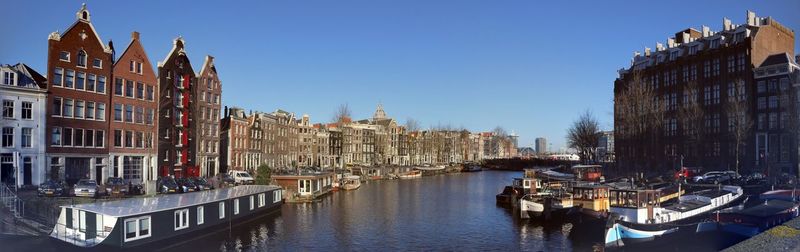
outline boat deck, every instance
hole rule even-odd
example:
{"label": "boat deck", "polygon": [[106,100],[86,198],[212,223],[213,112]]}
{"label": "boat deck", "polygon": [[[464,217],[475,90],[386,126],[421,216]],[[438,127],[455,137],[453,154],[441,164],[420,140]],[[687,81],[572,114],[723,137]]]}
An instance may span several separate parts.
{"label": "boat deck", "polygon": [[159,195],[152,197],[131,198],[120,200],[90,203],[65,206],[75,209],[87,211],[108,216],[120,217],[155,212],[165,210],[181,208],[189,206],[202,204],[266,192],[280,189],[280,187],[264,185],[242,185],[234,187],[217,189],[191,193]]}
{"label": "boat deck", "polygon": [[720,211],[722,213],[727,213],[744,215],[758,217],[766,217],[777,214],[797,206],[795,203],[787,201],[781,200],[767,200],[764,204],[760,204],[752,207],[742,209],[736,208],[731,208]]}
{"label": "boat deck", "polygon": [[710,203],[700,201],[696,200],[683,200],[685,201],[678,202],[672,205],[664,207],[666,209],[673,210],[671,211],[685,212],[693,210],[710,204]]}
{"label": "boat deck", "polygon": [[691,194],[711,198],[716,198],[722,196],[726,194],[731,193],[730,191],[714,189],[710,189],[712,190],[706,190],[698,191]]}

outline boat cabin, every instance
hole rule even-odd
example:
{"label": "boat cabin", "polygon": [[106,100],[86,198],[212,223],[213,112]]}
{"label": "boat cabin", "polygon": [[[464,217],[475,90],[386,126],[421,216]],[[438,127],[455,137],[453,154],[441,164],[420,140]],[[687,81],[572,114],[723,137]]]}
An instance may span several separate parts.
{"label": "boat cabin", "polygon": [[289,202],[307,202],[326,194],[332,190],[332,184],[334,181],[334,174],[330,172],[302,172],[298,173],[284,174],[276,175],[272,175],[272,177],[280,187],[286,190],[286,200]]}
{"label": "boat cabin", "polygon": [[598,165],[576,165],[572,167],[572,169],[574,174],[577,180],[588,181],[603,182],[601,181],[602,175],[602,166]]}
{"label": "boat cabin", "polygon": [[231,222],[245,221],[280,209],[282,202],[282,191],[278,186],[256,185],[244,185],[228,188],[181,194],[174,194],[72,205],[61,206],[61,211],[54,228],[49,236],[80,247],[93,247],[99,245],[115,248],[129,248],[168,239],[178,239],[200,230],[216,230],[218,225],[228,226]]}
{"label": "boat cabin", "polygon": [[512,182],[512,186],[516,189],[520,190],[522,195],[535,193],[543,187],[541,180],[531,177],[525,177],[523,178],[514,178]]}
{"label": "boat cabin", "polygon": [[591,210],[597,212],[607,212],[609,209],[609,189],[607,186],[599,185],[587,185],[585,186],[576,186],[572,188],[572,192],[574,204],[578,205],[582,205],[583,209]]}

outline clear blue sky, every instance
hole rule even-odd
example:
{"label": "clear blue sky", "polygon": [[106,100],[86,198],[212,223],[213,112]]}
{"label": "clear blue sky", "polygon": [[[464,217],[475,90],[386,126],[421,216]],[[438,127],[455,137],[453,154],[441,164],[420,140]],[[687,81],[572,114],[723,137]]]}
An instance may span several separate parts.
{"label": "clear blue sky", "polygon": [[300,114],[309,114],[314,122],[329,121],[338,104],[348,103],[357,119],[370,117],[380,101],[387,113],[402,123],[411,116],[425,127],[440,124],[462,126],[473,131],[489,130],[498,125],[520,134],[520,146],[530,146],[536,137],[546,136],[556,149],[564,145],[565,130],[580,112],[590,108],[607,130],[613,128],[612,89],[617,69],[628,66],[633,51],[655,46],[682,29],[704,25],[720,31],[723,17],[729,17],[737,24],[745,23],[745,10],[753,10],[760,16],[771,16],[792,29],[800,28],[800,1],[683,1],[634,3],[630,1],[468,1],[464,0],[343,1],[11,1],[4,3],[1,16],[0,63],[24,62],[45,73],[48,33],[62,31],[72,24],[81,2],[87,2],[94,25],[103,40],[114,40],[120,52],[129,40],[131,31],[139,31],[149,58],[154,61],[163,60],[176,36],[183,35],[193,65],[198,70],[206,53],[215,56],[223,87],[223,104],[264,111],[280,108]]}

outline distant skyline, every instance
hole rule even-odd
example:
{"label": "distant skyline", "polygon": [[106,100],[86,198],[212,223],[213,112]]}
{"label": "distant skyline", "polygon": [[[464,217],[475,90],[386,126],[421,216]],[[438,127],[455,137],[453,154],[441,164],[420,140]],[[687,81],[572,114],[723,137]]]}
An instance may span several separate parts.
{"label": "distant skyline", "polygon": [[564,147],[566,130],[580,113],[589,108],[599,120],[604,131],[613,129],[613,83],[618,69],[628,66],[633,53],[666,41],[678,31],[705,25],[716,31],[721,30],[723,16],[738,24],[744,23],[746,9],[755,11],[758,16],[770,16],[795,31],[800,27],[800,1],[674,1],[669,4],[634,4],[627,1],[547,2],[521,1],[319,1],[238,1],[231,5],[215,1],[118,2],[104,1],[14,1],[3,4],[6,10],[0,18],[4,39],[0,41],[0,64],[26,63],[46,75],[47,35],[54,31],[62,32],[73,23],[81,3],[86,2],[94,25],[103,41],[113,40],[118,56],[130,40],[131,31],[140,31],[142,42],[154,66],[167,55],[176,36],[183,36],[192,65],[198,70],[206,54],[214,56],[223,87],[222,105],[269,112],[278,109],[310,115],[313,122],[328,122],[339,105],[347,102],[357,120],[370,117],[381,102],[387,114],[402,123],[412,117],[424,127],[447,125],[478,131],[490,131],[497,126],[520,135],[519,146],[531,147],[536,137],[545,137],[554,152]]}

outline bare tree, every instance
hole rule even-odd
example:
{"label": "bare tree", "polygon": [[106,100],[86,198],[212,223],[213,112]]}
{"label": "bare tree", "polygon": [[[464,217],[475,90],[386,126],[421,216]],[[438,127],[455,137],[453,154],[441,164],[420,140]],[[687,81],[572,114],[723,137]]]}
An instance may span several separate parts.
{"label": "bare tree", "polygon": [[700,89],[696,81],[688,82],[684,89],[684,99],[678,112],[678,116],[681,123],[682,124],[683,134],[686,138],[686,147],[690,146],[694,149],[690,150],[683,149],[685,155],[697,155],[696,151],[702,141],[704,134],[704,122],[703,122],[705,114],[700,98],[699,93]]}
{"label": "bare tree", "polygon": [[[740,162],[740,153],[753,125],[753,121],[748,112],[749,106],[747,100],[743,94],[738,94],[738,91],[733,97],[729,97],[726,106],[726,110],[728,115],[729,129],[734,141],[735,149],[735,168],[737,173],[739,172]],[[737,86],[744,86],[743,80],[736,80],[733,84]]]}
{"label": "bare tree", "polygon": [[656,160],[658,143],[653,140],[663,126],[665,106],[660,102],[652,85],[644,80],[640,71],[635,71],[627,75],[623,84],[617,86],[615,98],[615,122],[618,126],[616,132],[619,142],[624,142],[628,149],[618,151],[618,157],[627,157],[619,161],[635,169],[648,166],[648,162]]}
{"label": "bare tree", "polygon": [[406,119],[405,126],[407,132],[414,132],[419,130],[420,129],[419,124],[419,122],[414,119],[409,117],[409,118]]}
{"label": "bare tree", "polygon": [[587,110],[574,122],[572,127],[568,129],[567,139],[569,147],[576,149],[579,155],[584,162],[593,160],[598,147],[601,134],[598,120],[595,117],[591,112]]}
{"label": "bare tree", "polygon": [[335,112],[334,117],[333,115],[332,121],[341,124],[345,123],[350,120],[351,120],[351,111],[347,103],[344,103],[339,106]]}

